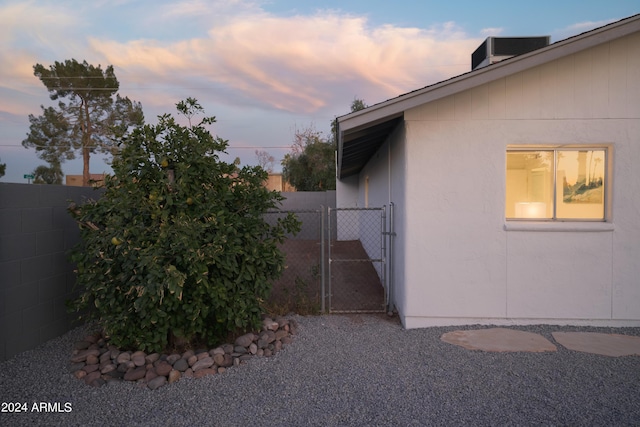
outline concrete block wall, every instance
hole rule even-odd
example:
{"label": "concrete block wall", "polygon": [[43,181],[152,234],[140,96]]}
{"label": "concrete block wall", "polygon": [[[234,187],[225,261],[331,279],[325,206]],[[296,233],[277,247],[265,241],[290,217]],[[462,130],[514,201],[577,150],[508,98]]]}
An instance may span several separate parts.
{"label": "concrete block wall", "polygon": [[[0,183],[0,361],[4,361],[21,352],[32,349],[49,340],[63,334],[75,326],[74,315],[66,313],[66,301],[77,296],[74,290],[75,280],[74,267],[68,259],[68,253],[80,240],[79,227],[67,211],[70,200],[80,204],[89,198],[98,199],[103,192],[94,188],[50,185]],[[281,210],[302,210],[319,209],[320,205],[335,207],[335,192],[317,193],[282,193],[285,198]]]}
{"label": "concrete block wall", "polygon": [[281,210],[307,210],[320,209],[320,206],[335,208],[336,206],[336,191],[327,191],[325,192],[281,192],[282,196],[286,198],[282,203]]}
{"label": "concrete block wall", "polygon": [[[294,236],[292,235],[287,237],[296,240],[320,240],[321,226],[321,213],[312,211],[320,211],[321,207],[324,207],[325,212],[328,207],[335,209],[336,205],[336,191],[327,191],[325,192],[281,192],[282,196],[285,197],[279,209],[283,211],[296,211],[296,216],[302,223],[301,230]],[[275,221],[276,217],[271,217],[267,214],[267,222],[271,221]]]}
{"label": "concrete block wall", "polygon": [[91,188],[27,184],[0,183],[0,362],[31,348],[63,334],[74,326],[72,322],[73,316],[67,313],[65,302],[76,295],[73,291],[75,280],[73,268],[67,257],[68,252],[79,240],[79,228],[67,211],[70,199],[79,204],[88,198],[98,198],[102,193]]}

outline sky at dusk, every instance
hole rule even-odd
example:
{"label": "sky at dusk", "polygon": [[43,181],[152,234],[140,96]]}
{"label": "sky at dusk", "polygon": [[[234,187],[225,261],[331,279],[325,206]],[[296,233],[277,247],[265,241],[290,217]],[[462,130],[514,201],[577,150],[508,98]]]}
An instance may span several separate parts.
{"label": "sky at dusk", "polygon": [[[349,112],[350,103],[357,98],[371,105],[469,71],[471,54],[487,36],[551,36],[552,43],[639,13],[640,5],[637,0],[472,1],[292,0],[199,0],[177,1],[153,0],[62,0],[50,1],[0,0],[0,163],[6,163],[8,170],[0,182],[27,182],[23,177],[45,162],[37,158],[35,151],[20,145],[29,130],[28,114],[41,115],[40,105],[53,105],[45,86],[32,74],[36,62],[46,66],[72,58],[105,68],[112,64],[120,84],[119,94],[142,103],[147,123],[155,123],[157,115],[175,112],[175,104],[188,97],[196,97],[208,115],[215,115],[218,121],[209,130],[231,143],[225,161],[240,157],[242,165],[257,164],[255,150],[267,150],[278,162],[290,149],[296,129],[314,128],[328,134],[331,120]],[[91,163],[91,173],[111,172],[102,154],[95,154]],[[65,174],[82,174],[82,161],[79,157],[62,165]]]}

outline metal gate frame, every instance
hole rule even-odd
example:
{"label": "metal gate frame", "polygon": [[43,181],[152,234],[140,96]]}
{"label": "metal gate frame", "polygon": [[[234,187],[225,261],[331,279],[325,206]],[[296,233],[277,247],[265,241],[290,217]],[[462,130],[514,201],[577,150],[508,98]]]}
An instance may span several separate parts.
{"label": "metal gate frame", "polygon": [[[284,214],[288,213],[301,214],[311,214],[318,225],[312,225],[306,229],[306,233],[317,236],[320,249],[319,258],[320,290],[320,313],[355,313],[390,312],[394,311],[393,291],[394,263],[394,203],[392,202],[387,206],[368,208],[333,208],[321,205],[318,210],[296,210],[270,211],[269,214]],[[383,294],[379,309],[335,309],[332,305],[333,292],[339,284],[332,280],[332,267],[334,263],[347,263],[349,262],[361,262],[379,263],[380,270],[376,272],[383,288]],[[371,257],[367,251],[367,258],[336,258],[332,252],[332,243],[338,240],[338,215],[339,211],[380,211],[380,227],[371,226],[376,222],[369,221],[368,226],[362,227],[360,220],[353,236],[365,247],[363,240],[365,235],[369,237],[379,235],[380,257]],[[372,245],[366,245],[372,253],[377,249],[371,249]],[[332,215],[335,219],[335,223],[332,222]],[[373,242],[369,239],[367,243]]]}
{"label": "metal gate frame", "polygon": [[[381,207],[367,208],[327,208],[327,232],[322,234],[321,248],[322,254],[322,311],[330,313],[359,313],[386,312],[390,306],[390,289],[387,277],[387,236],[391,236],[395,233],[388,232],[387,227],[386,204]],[[332,292],[334,284],[332,278],[332,264],[335,262],[368,262],[380,264],[380,280],[383,287],[383,300],[381,303],[381,308],[376,310],[372,309],[336,310],[332,309]],[[354,259],[339,259],[333,258],[331,253],[332,221],[331,223],[332,212],[336,212],[336,232],[337,230],[337,213],[341,211],[380,211],[380,258],[371,258],[373,257]],[[325,235],[329,242],[327,249],[328,260],[326,264],[324,263],[325,243]],[[327,273],[325,277],[324,270],[325,264],[327,269]],[[325,280],[329,286],[325,290]],[[393,212],[393,206],[391,206],[391,216]],[[323,229],[324,227],[324,217],[323,219]]]}

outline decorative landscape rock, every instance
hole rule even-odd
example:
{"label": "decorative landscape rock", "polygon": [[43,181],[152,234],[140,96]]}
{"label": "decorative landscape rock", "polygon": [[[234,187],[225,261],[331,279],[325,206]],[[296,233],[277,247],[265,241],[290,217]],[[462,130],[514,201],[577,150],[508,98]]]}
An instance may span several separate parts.
{"label": "decorative landscape rock", "polygon": [[249,333],[239,337],[235,340],[235,346],[244,347],[248,347],[252,341],[253,342],[255,340],[255,336],[253,333]]}
{"label": "decorative landscape rock", "polygon": [[203,369],[209,368],[214,364],[213,359],[209,357],[206,357],[201,360],[198,360],[192,367],[192,371],[196,372]]}
{"label": "decorative landscape rock", "polygon": [[166,384],[168,379],[164,376],[157,376],[149,381],[147,385],[152,390],[154,390]]}
{"label": "decorative landscape rock", "polygon": [[179,358],[173,365],[173,368],[178,371],[181,372],[185,372],[189,367],[187,360],[183,358]]}
{"label": "decorative landscape rock", "polygon": [[[175,382],[179,380],[181,376],[181,374],[180,372],[176,370],[172,370],[169,374],[168,377],[168,381],[170,384]],[[222,369],[224,368],[219,368]]]}
{"label": "decorative landscape rock", "polygon": [[225,344],[209,350],[205,349],[189,350],[182,353],[165,354],[153,353],[148,355],[141,351],[122,351],[111,345],[101,336],[89,336],[74,344],[71,359],[70,372],[77,378],[94,387],[98,387],[120,381],[131,381],[155,390],[167,384],[171,384],[183,378],[201,378],[205,376],[224,373],[228,367],[237,366],[256,356],[270,356],[281,350],[283,346],[290,344],[297,328],[294,320],[280,317],[275,319],[265,318],[260,333],[248,333],[237,338],[233,344]]}
{"label": "decorative landscape rock", "polygon": [[155,368],[157,375],[162,376],[168,376],[169,374],[173,369],[172,365],[166,362],[160,362]]}

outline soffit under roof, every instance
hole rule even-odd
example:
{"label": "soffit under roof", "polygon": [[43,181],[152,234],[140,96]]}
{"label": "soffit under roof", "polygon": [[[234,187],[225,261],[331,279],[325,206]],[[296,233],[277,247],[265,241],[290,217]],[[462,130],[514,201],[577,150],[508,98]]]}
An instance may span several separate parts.
{"label": "soffit under roof", "polygon": [[340,155],[338,161],[339,162],[340,178],[344,178],[359,173],[367,162],[380,147],[391,133],[403,120],[403,114],[401,114],[362,128],[352,130],[343,134],[339,151]]}

